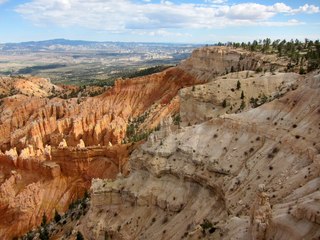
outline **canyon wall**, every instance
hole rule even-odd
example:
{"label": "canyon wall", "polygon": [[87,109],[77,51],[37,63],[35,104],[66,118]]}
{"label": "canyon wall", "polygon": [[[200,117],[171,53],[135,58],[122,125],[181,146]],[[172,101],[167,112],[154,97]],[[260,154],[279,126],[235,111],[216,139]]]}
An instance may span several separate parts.
{"label": "canyon wall", "polygon": [[[316,239],[320,237],[319,209],[320,153],[319,139],[320,89],[320,76],[318,71],[302,77],[292,73],[282,73],[277,71],[273,74],[252,76],[257,83],[241,81],[241,87],[254,97],[260,90],[273,97],[259,106],[245,108],[240,111],[222,112],[217,115],[207,115],[197,118],[198,113],[184,113],[188,108],[184,101],[193,101],[194,107],[203,104],[202,99],[225,99],[225,95],[218,93],[219,87],[207,91],[216,79],[224,92],[237,83],[233,77],[227,76],[224,80],[217,78],[206,84],[180,91],[181,103],[180,115],[186,114],[189,120],[193,120],[191,126],[183,125],[177,128],[169,123],[150,135],[147,142],[133,152],[130,156],[129,164],[130,175],[122,176],[113,181],[95,178],[92,183],[92,197],[90,210],[75,229],[82,232],[87,239],[103,239],[110,237],[114,239],[295,239]],[[184,94],[188,90],[192,100]]]}
{"label": "canyon wall", "polygon": [[[0,220],[0,238],[7,239],[20,235],[40,224],[44,213],[51,219],[56,209],[61,213],[67,209],[69,204],[81,196],[92,185],[92,197],[91,206],[86,216],[80,219],[73,230],[80,230],[87,239],[104,239],[111,236],[115,239],[196,239],[203,238],[246,239],[285,238],[296,239],[318,237],[320,233],[318,217],[319,149],[319,76],[315,73],[305,76],[284,72],[287,62],[272,55],[265,55],[224,47],[207,47],[195,51],[191,57],[177,66],[159,73],[133,79],[117,80],[114,87],[95,97],[79,97],[67,99],[48,98],[43,95],[30,96],[30,92],[22,92],[2,99],[0,107],[0,214],[5,217]],[[126,143],[130,125],[134,127],[133,134],[147,133],[148,140],[136,143]],[[179,114],[182,122],[172,120],[171,116]],[[241,87],[236,87],[239,80]],[[226,99],[226,107],[222,106]]]}
{"label": "canyon wall", "polygon": [[[90,187],[92,178],[106,178],[113,179],[119,174],[128,174],[127,164],[128,154],[136,147],[135,143],[121,144],[125,138],[128,125],[134,119],[144,116],[143,121],[135,130],[137,133],[152,130],[157,127],[163,119],[177,113],[179,109],[178,89],[202,82],[180,68],[171,68],[163,72],[144,77],[116,81],[115,86],[97,97],[81,97],[66,99],[44,97],[52,94],[52,88],[60,89],[44,79],[31,78],[29,83],[27,77],[12,79],[2,79],[2,87],[8,86],[5,90],[11,91],[12,95],[1,99],[0,110],[0,191],[1,198],[0,212],[3,217],[0,221],[0,239],[9,239],[20,235],[40,224],[43,214],[51,218],[56,210],[62,213],[68,208],[69,204],[83,195],[84,191]],[[12,89],[16,90],[17,86],[26,91],[19,90],[15,93]],[[38,89],[42,89],[44,93],[38,95]],[[12,81],[11,86],[5,83]]]}

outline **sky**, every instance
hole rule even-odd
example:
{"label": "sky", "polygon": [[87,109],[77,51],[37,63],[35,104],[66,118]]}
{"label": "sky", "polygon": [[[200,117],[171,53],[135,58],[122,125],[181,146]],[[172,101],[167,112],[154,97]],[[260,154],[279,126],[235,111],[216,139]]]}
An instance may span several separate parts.
{"label": "sky", "polygon": [[140,42],[166,42],[189,43],[213,43],[230,41],[235,42],[250,41],[267,38],[276,39],[298,39],[303,40],[307,38],[313,40],[320,38],[320,0],[280,0],[276,1],[270,0],[265,1],[257,0],[248,1],[238,0],[18,0],[0,0],[0,43],[47,40],[61,38],[76,40],[109,41]]}

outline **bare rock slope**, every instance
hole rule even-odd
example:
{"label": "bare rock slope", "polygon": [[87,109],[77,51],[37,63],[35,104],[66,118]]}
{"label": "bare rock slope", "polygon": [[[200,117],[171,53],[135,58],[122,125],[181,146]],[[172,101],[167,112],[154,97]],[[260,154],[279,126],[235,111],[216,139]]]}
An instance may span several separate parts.
{"label": "bare rock slope", "polygon": [[[289,73],[280,73],[276,71],[275,75],[255,76],[256,87],[251,83],[241,82],[243,89],[255,98],[260,90],[272,97],[261,106],[247,107],[239,111],[226,113],[222,111],[217,115],[210,114],[199,118],[182,112],[189,107],[181,108],[181,115],[185,114],[189,119],[202,123],[175,129],[169,122],[161,130],[150,135],[148,141],[130,155],[130,174],[126,177],[120,177],[113,181],[108,179],[95,179],[92,184],[92,198],[89,212],[76,228],[88,239],[103,239],[110,237],[114,239],[299,239],[318,239],[320,235],[320,190],[320,147],[319,143],[320,95],[320,74],[315,72],[304,77]],[[202,104],[205,96],[201,95],[201,88],[210,101],[217,99],[220,105],[222,97],[218,87],[214,88],[217,80],[224,92],[237,82],[229,77],[223,80],[218,78],[202,86],[196,86],[196,90],[180,90],[181,106],[184,106],[184,101],[191,101],[184,92],[189,91],[190,97],[197,99],[193,103],[195,107]],[[204,71],[208,68],[202,65]],[[285,91],[281,92],[282,86]]]}

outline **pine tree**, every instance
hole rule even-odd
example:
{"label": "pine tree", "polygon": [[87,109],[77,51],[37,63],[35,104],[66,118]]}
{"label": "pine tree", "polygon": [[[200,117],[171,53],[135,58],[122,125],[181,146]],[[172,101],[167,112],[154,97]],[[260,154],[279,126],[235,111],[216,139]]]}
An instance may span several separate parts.
{"label": "pine tree", "polygon": [[48,240],[49,238],[49,233],[47,227],[47,217],[45,213],[44,213],[42,218],[41,227],[42,227],[40,231],[40,237],[39,235],[40,240]]}
{"label": "pine tree", "polygon": [[244,99],[245,95],[244,97],[244,92],[242,90],[241,95],[241,99]]}
{"label": "pine tree", "polygon": [[241,87],[241,84],[239,80],[237,82],[237,89],[238,91]]}
{"label": "pine tree", "polygon": [[59,222],[61,219],[61,217],[59,213],[55,210],[55,213],[54,218],[55,222]]}
{"label": "pine tree", "polygon": [[244,101],[242,100],[240,107],[240,110],[243,110],[244,109],[246,105]]}
{"label": "pine tree", "polygon": [[49,240],[49,233],[46,225],[40,232],[40,237],[39,235],[40,240]]}
{"label": "pine tree", "polygon": [[46,226],[47,222],[47,217],[45,213],[44,212],[42,219],[41,225],[42,227]]}

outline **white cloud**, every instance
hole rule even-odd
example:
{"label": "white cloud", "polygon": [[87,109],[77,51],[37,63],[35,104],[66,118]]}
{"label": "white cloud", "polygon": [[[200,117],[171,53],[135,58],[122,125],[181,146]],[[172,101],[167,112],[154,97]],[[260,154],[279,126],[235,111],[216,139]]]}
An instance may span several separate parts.
{"label": "white cloud", "polygon": [[287,13],[292,11],[292,8],[283,3],[278,3],[274,4],[272,7],[271,5],[271,10],[275,11],[276,12],[283,13]]}
{"label": "white cloud", "polygon": [[318,6],[310,5],[309,4],[305,4],[305,5],[299,7],[299,8],[292,11],[294,13],[305,13],[310,14],[319,13],[320,11]]}
{"label": "white cloud", "polygon": [[151,36],[168,37],[190,37],[193,35],[186,33],[176,32],[168,31],[163,29],[159,29],[159,30],[152,31],[134,30],[131,32],[134,34],[145,36]]}
{"label": "white cloud", "polygon": [[210,3],[223,3],[227,1],[223,0],[211,0],[206,4],[199,4],[185,3],[177,4],[167,0],[161,0],[160,3],[153,3],[148,0],[144,0],[140,3],[134,2],[130,0],[33,0],[31,2],[19,5],[16,10],[19,13],[36,24],[40,24],[44,25],[52,23],[61,26],[78,26],[92,29],[115,32],[140,31],[148,32],[153,35],[160,34],[164,35],[164,30],[190,28],[196,29],[207,28],[216,28],[228,26],[291,26],[298,25],[303,23],[296,20],[291,20],[282,22],[272,21],[273,17],[280,14],[317,13],[319,12],[319,7],[307,4],[296,9],[293,9],[289,6],[283,3],[277,3],[273,5],[267,5],[252,3],[245,3],[230,5],[213,5]]}
{"label": "white cloud", "polygon": [[266,26],[273,27],[271,26],[277,27],[294,26],[306,24],[303,22],[301,22],[295,19],[291,19],[291,20],[284,22],[271,22],[265,21],[267,22],[262,22],[258,25],[265,26]]}
{"label": "white cloud", "polygon": [[267,6],[259,4],[253,3],[242,3],[244,4],[239,4],[228,7],[226,7],[222,9],[221,14],[226,16],[230,19],[234,19],[253,20],[259,20],[268,19],[272,17],[278,13],[274,10]]}
{"label": "white cloud", "polygon": [[227,2],[229,0],[205,0],[206,3],[221,4],[223,4]]}
{"label": "white cloud", "polygon": [[8,1],[6,0],[0,0],[0,5]]}

